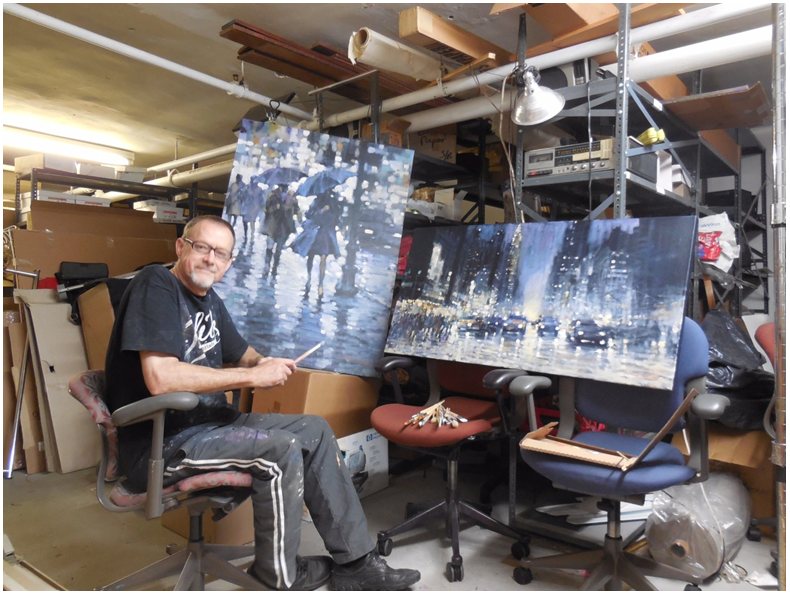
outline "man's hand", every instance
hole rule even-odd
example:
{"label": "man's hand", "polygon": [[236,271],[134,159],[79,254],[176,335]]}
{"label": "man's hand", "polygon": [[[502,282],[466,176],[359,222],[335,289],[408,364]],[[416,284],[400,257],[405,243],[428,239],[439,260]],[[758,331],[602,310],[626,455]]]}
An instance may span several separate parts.
{"label": "man's hand", "polygon": [[290,359],[265,357],[260,359],[256,365],[250,368],[249,372],[253,375],[253,386],[267,388],[279,385],[284,385],[288,378],[296,369],[296,365],[294,361]]}

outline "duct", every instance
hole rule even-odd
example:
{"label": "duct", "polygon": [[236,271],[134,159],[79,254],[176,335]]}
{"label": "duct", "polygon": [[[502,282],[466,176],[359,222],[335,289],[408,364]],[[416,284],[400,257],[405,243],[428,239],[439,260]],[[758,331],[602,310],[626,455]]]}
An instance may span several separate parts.
{"label": "duct", "polygon": [[[761,28],[665,52],[658,53],[632,60],[629,65],[631,81],[641,82],[655,78],[717,66],[740,60],[771,54],[771,26]],[[428,110],[407,116],[411,124],[406,132],[413,133],[465,120],[488,116],[511,110],[513,90],[504,93],[504,100],[500,103],[500,94],[489,97],[479,97],[439,108]]]}
{"label": "duct", "polygon": [[[230,95],[241,98],[245,98],[263,105],[269,105],[273,99],[251,91],[238,84],[222,80],[111,39],[48,16],[17,4],[3,4],[3,11],[18,17],[125,56],[148,63],[225,91]],[[295,117],[307,120],[312,118],[311,114],[283,103],[278,109],[283,112]]]}
{"label": "duct", "polygon": [[[631,31],[631,44],[635,45],[689,31],[771,8],[771,2],[757,1],[751,3],[722,4],[636,28]],[[490,70],[484,73],[433,86],[384,101],[381,107],[383,112],[389,112],[439,98],[459,93],[487,85],[499,86],[503,79],[511,75],[517,64],[513,63]],[[568,63],[614,50],[617,45],[617,35],[615,34],[538,56],[529,59],[529,64],[541,69]],[[369,117],[370,113],[370,106],[365,106],[327,117],[324,121],[324,127],[330,127]],[[319,124],[314,120],[300,125],[307,130],[318,130]],[[459,116],[454,122],[471,119]]]}

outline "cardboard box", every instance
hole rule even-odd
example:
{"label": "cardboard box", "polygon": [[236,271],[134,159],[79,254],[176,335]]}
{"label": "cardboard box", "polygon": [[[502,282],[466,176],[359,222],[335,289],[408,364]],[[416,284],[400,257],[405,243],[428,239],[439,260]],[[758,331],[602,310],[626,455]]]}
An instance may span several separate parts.
{"label": "cardboard box", "polygon": [[448,188],[434,191],[434,201],[437,205],[437,216],[456,221],[460,221],[463,214],[463,199],[461,195],[456,196],[455,192],[453,188]]}
{"label": "cardboard box", "polygon": [[75,195],[73,200],[74,204],[78,205],[98,207],[110,207],[112,203],[109,199],[105,199],[97,197],[86,195]]}
{"label": "cardboard box", "polygon": [[100,459],[101,449],[100,434],[92,417],[85,407],[68,393],[68,383],[73,376],[88,369],[81,330],[70,320],[71,306],[60,302],[55,290],[16,290],[14,296],[22,306],[31,342],[31,358],[36,381],[48,467],[62,474],[95,466]]}
{"label": "cardboard box", "polygon": [[[138,268],[153,263],[168,263],[176,260],[175,247],[175,240],[119,237],[100,235],[36,231],[16,229],[12,231],[16,260],[16,268],[25,271],[41,270],[41,277],[53,277],[60,269],[61,262],[68,261],[85,263],[100,262],[107,264],[110,278],[134,271]],[[31,288],[33,279],[24,278],[19,281],[21,288]],[[78,209],[94,209],[107,212],[112,210],[97,208],[83,207]]]}
{"label": "cardboard box", "polygon": [[454,125],[408,134],[408,147],[421,154],[451,163],[456,163],[457,147],[457,137],[455,124]]}
{"label": "cardboard box", "polygon": [[[24,392],[22,398],[23,405],[20,415],[21,443],[25,456],[25,465],[28,474],[48,471],[47,465],[40,410],[37,393],[37,389],[32,361],[28,360]],[[14,397],[18,391],[21,367],[26,337],[26,328],[24,322],[14,322],[7,326],[10,342],[10,348],[13,365],[11,371],[13,382]]]}
{"label": "cardboard box", "polygon": [[[6,469],[9,458],[13,436],[16,405],[16,394],[11,371],[9,370],[3,372],[3,469]],[[12,469],[15,470],[24,467],[24,458],[21,439],[18,435]]]}
{"label": "cardboard box", "polygon": [[[748,490],[752,500],[752,517],[769,518],[775,515],[776,505],[775,470],[770,460],[771,448],[771,440],[768,434],[762,431],[747,432],[729,428],[715,423],[710,423],[709,438],[709,457],[712,471],[730,472],[739,477]],[[672,443],[686,455],[688,454],[682,435],[679,433],[674,435]],[[764,533],[773,532],[768,528],[762,528]]]}
{"label": "cardboard box", "polygon": [[369,429],[344,437],[336,439],[343,455],[344,462],[349,470],[355,487],[360,498],[366,497],[387,487],[389,478],[388,463],[388,440],[373,429]]}
{"label": "cardboard box", "polygon": [[[50,191],[46,191],[42,190],[37,193],[36,201],[53,203],[70,204],[74,203],[74,195],[66,193],[58,193]],[[32,193],[22,193],[20,196],[20,214],[30,213],[33,204]]]}
{"label": "cardboard box", "polygon": [[115,318],[107,285],[102,283],[81,294],[78,299],[81,321],[81,326],[84,340],[88,366],[92,370],[103,370],[105,366],[106,354]]}
{"label": "cardboard box", "polygon": [[116,179],[140,183],[142,183],[147,173],[147,168],[128,166],[114,166]]}
{"label": "cardboard box", "polygon": [[62,205],[36,202],[32,207],[28,219],[28,230],[59,232],[74,234],[90,234],[115,237],[146,238],[162,239],[175,241],[177,237],[177,230],[175,226],[162,226],[154,224],[149,213],[140,212],[132,209],[114,208],[110,210],[98,207],[84,206],[77,208],[70,205]]}
{"label": "cardboard box", "polygon": [[78,162],[76,165],[78,174],[96,177],[114,179],[115,177],[115,170],[113,167],[93,164],[82,163]]}
{"label": "cardboard box", "polygon": [[[213,513],[211,509],[203,514],[203,533],[207,543],[230,545],[245,545],[254,541],[254,531],[252,501],[248,499],[240,505],[224,518],[217,522],[212,519]],[[189,538],[189,516],[188,509],[184,508],[168,511],[161,516],[161,525],[184,537]]]}
{"label": "cardboard box", "polygon": [[49,169],[73,173],[77,173],[76,161],[72,158],[54,155],[42,154],[19,157],[15,158],[15,173],[19,176],[23,176],[29,174],[34,169]]}
{"label": "cardboard box", "polygon": [[256,388],[253,395],[252,412],[263,413],[302,414],[311,414],[320,416],[327,420],[336,437],[342,437],[354,434],[370,427],[370,416],[377,403],[380,380],[349,375],[303,369],[298,369],[285,384],[267,389]]}

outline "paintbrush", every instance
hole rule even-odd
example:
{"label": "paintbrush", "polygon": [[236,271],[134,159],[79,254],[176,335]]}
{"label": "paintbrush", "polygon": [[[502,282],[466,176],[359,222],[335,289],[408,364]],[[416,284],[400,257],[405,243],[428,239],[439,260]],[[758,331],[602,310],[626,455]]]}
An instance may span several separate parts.
{"label": "paintbrush", "polygon": [[295,359],[293,363],[297,364],[312,354],[320,348],[321,348],[324,343],[324,340],[312,348],[308,350]]}

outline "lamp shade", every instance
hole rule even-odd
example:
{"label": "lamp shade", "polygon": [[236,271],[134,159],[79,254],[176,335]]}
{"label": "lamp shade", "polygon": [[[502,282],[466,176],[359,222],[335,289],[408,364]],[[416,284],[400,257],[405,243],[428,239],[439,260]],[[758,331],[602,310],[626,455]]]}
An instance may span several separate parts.
{"label": "lamp shade", "polygon": [[527,70],[525,74],[526,87],[518,92],[514,108],[511,112],[511,118],[514,123],[522,126],[539,124],[551,119],[561,111],[565,103],[565,97],[551,89],[539,86],[531,70]]}

